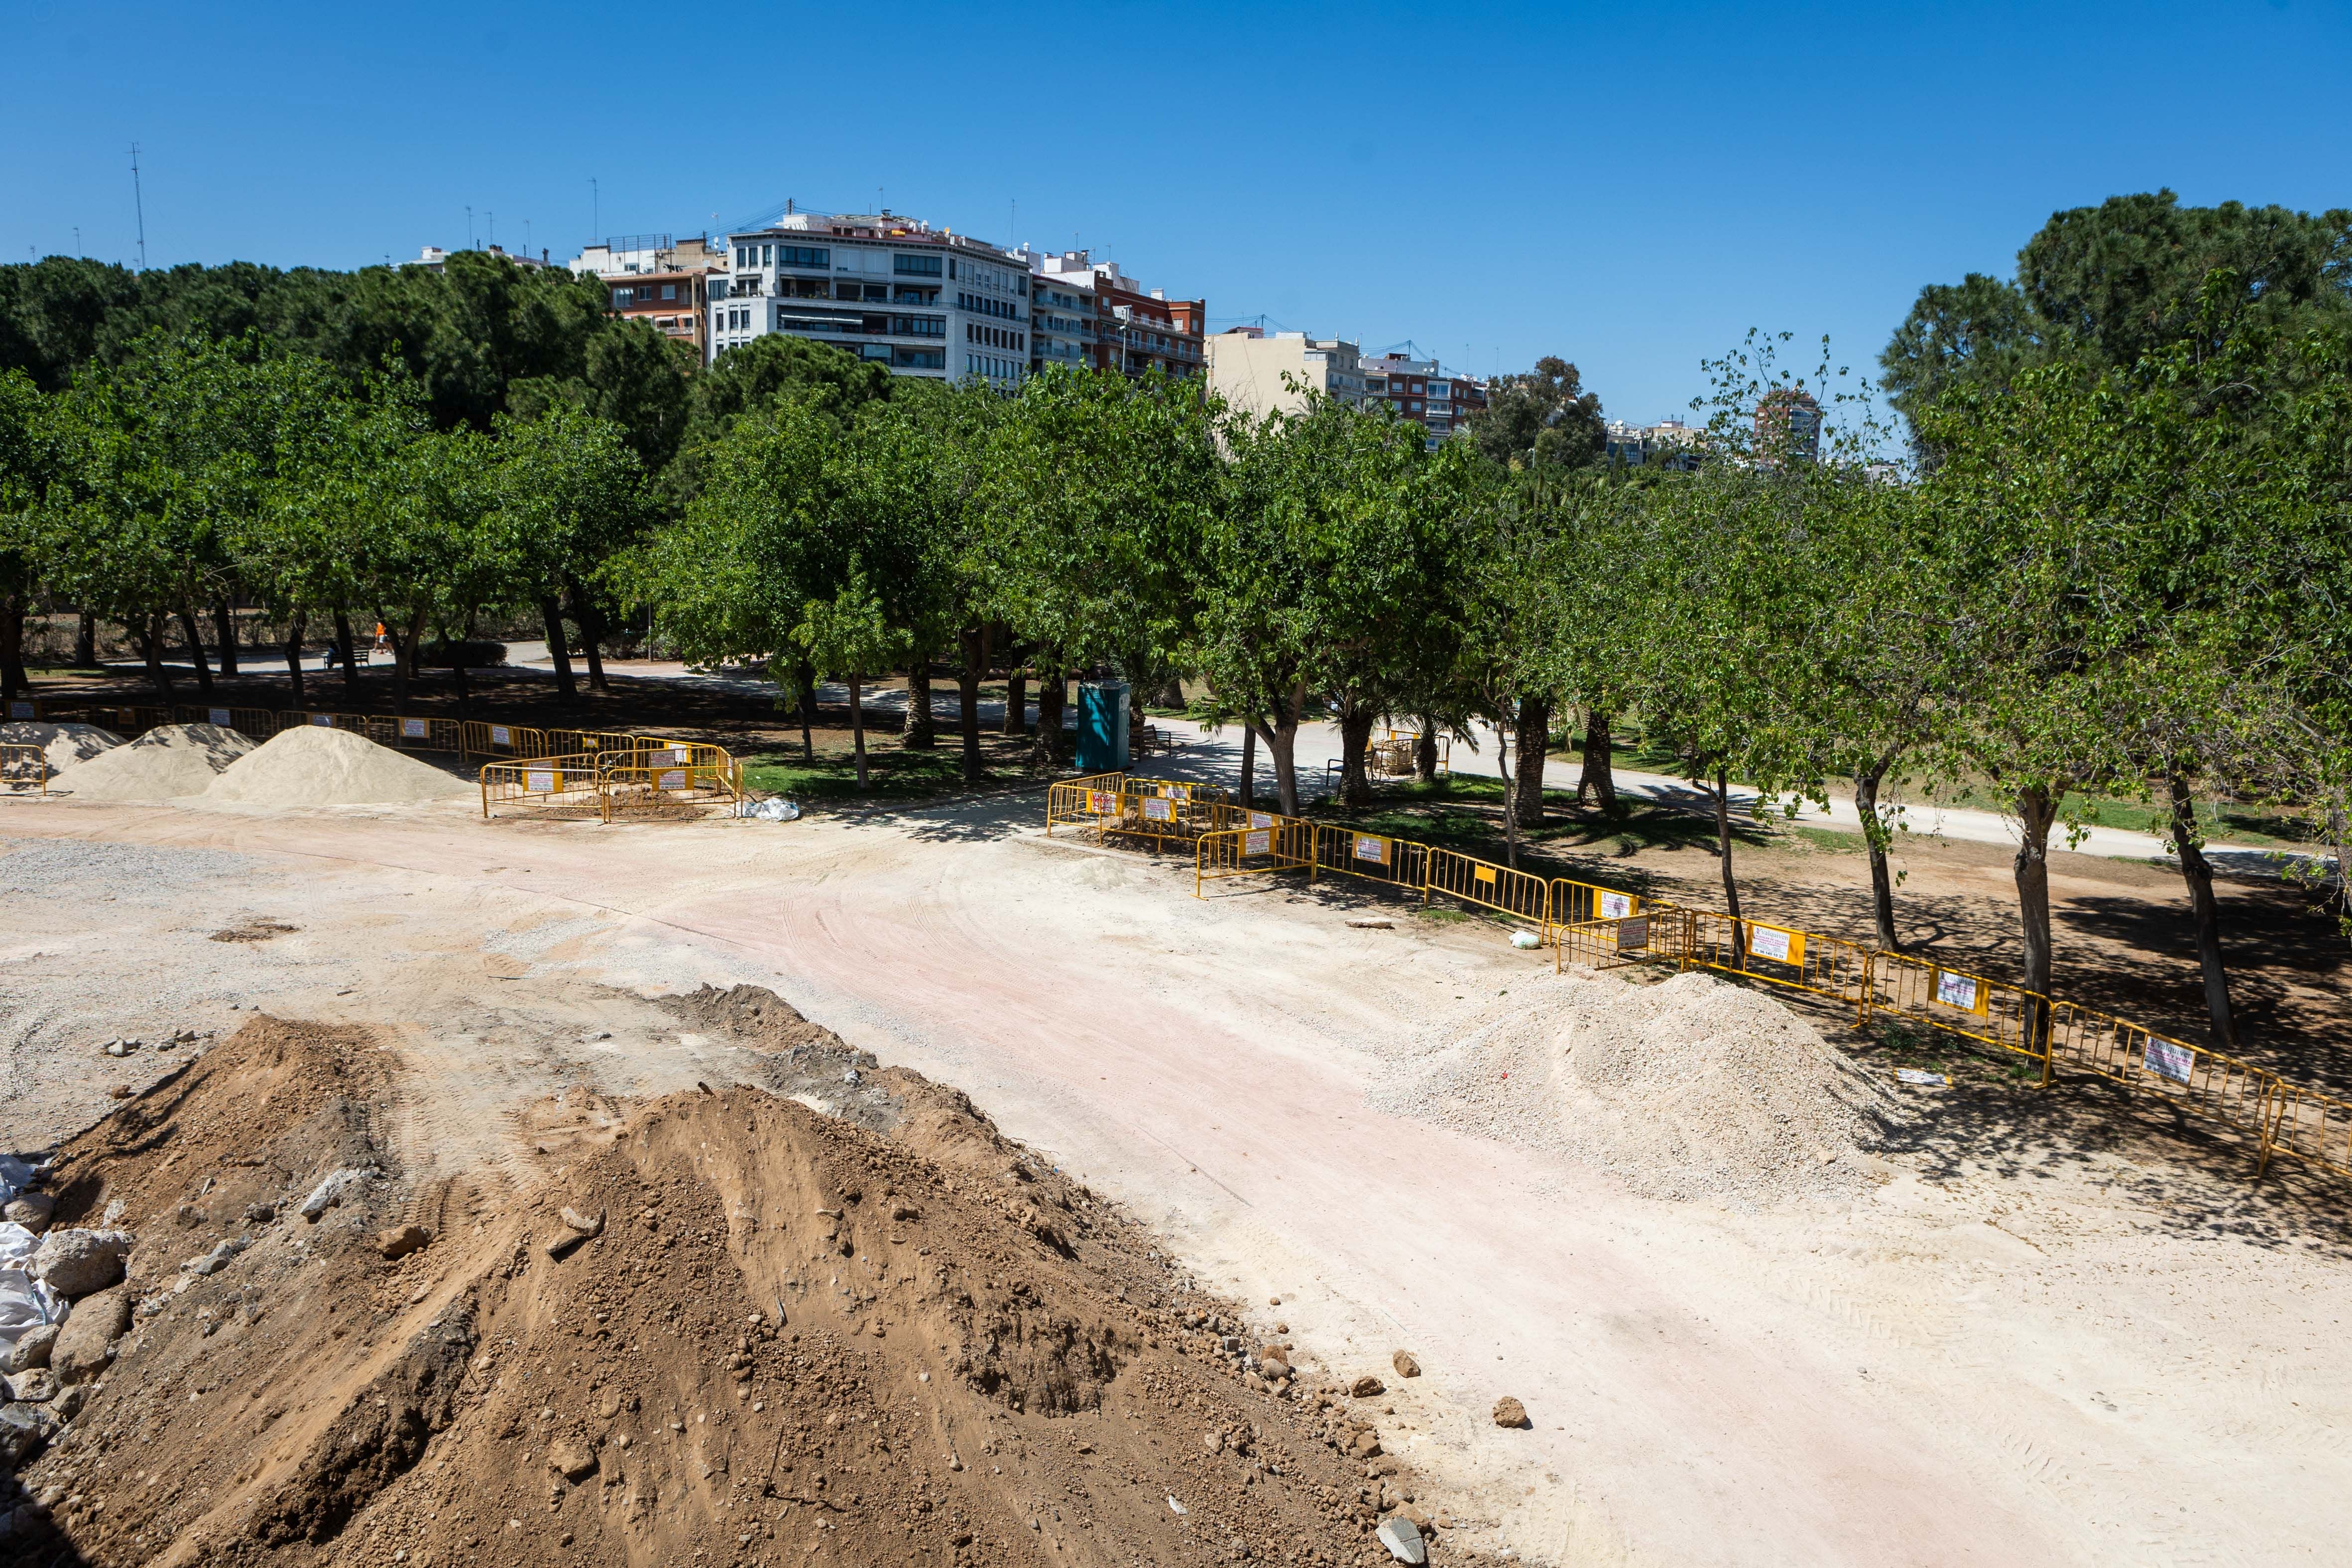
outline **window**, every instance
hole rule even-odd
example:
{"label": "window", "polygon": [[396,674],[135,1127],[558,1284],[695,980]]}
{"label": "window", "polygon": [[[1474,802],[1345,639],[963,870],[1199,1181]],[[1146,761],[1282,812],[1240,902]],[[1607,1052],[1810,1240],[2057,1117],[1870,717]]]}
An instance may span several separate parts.
{"label": "window", "polygon": [[667,300],[677,299],[677,285],[673,283],[663,283],[660,287],[660,299]]}
{"label": "window", "polygon": [[862,285],[852,282],[841,282],[835,285],[835,294],[836,298],[846,300],[861,300],[863,296]]}
{"label": "window", "polygon": [[941,350],[898,347],[893,350],[892,363],[895,367],[904,369],[944,370],[945,355]]}
{"label": "window", "polygon": [[887,302],[888,296],[888,289],[887,286],[876,284],[864,285],[863,295],[865,300],[872,302]]}
{"label": "window", "polygon": [[826,248],[787,246],[777,246],[776,250],[776,264],[781,267],[805,268],[829,268],[829,252]]}
{"label": "window", "polygon": [[922,255],[893,254],[893,273],[903,276],[940,277],[942,273],[942,258],[937,256]]}
{"label": "window", "polygon": [[943,318],[903,316],[891,317],[889,331],[893,335],[913,336],[943,337],[945,322]]}
{"label": "window", "polygon": [[773,246],[764,244],[760,247],[761,253],[761,265],[765,266],[770,264],[772,260]]}
{"label": "window", "polygon": [[632,302],[634,296],[634,289],[625,287],[612,289],[612,307],[616,310],[625,308]]}

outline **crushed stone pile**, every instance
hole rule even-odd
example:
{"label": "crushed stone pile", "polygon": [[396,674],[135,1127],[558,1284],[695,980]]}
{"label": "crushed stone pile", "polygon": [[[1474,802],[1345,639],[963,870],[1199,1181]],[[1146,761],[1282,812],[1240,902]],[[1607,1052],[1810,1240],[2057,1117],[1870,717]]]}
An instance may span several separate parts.
{"label": "crushed stone pile", "polygon": [[257,746],[253,741],[233,730],[204,723],[163,726],[150,730],[127,745],[118,745],[58,773],[50,783],[51,791],[68,792],[79,798],[100,800],[163,800],[205,794],[223,772]]}
{"label": "crushed stone pile", "polygon": [[1547,1150],[1608,1171],[1641,1195],[1763,1207],[1859,1194],[1875,1184],[1867,1156],[1906,1113],[1895,1096],[1771,996],[1692,971],[1652,985],[1589,972],[1531,977],[1471,1016],[1423,1030],[1397,1072],[1373,1096],[1381,1108],[1515,1143]]}
{"label": "crushed stone pile", "polygon": [[283,731],[221,773],[204,793],[208,800],[287,807],[350,805],[411,804],[465,795],[471,788],[463,781],[415,758],[345,731],[307,726]]}
{"label": "crushed stone pile", "polygon": [[[1390,1562],[1373,1535],[1403,1474],[1338,1392],[1302,1388],[1283,1346],[1248,1349],[1240,1310],[1197,1290],[1121,1212],[1001,1135],[963,1097],[896,1068],[866,1074],[891,1100],[887,1129],[824,1116],[758,1087],[618,1102],[577,1086],[549,1106],[518,1159],[458,1170],[398,1143],[404,1101],[435,1088],[405,1081],[373,1031],[257,1017],[194,1062],[170,1093],[132,1101],[54,1153],[58,1226],[114,1226],[131,1237],[123,1282],[76,1304],[71,1322],[93,1324],[74,1364],[71,1423],[53,1419],[55,1379],[32,1376],[0,1415],[26,1429],[27,1453],[0,1491],[26,1562],[324,1564],[997,1563],[1269,1561],[1319,1565]],[[683,1003],[710,1023],[729,1013],[761,1035],[814,1028],[774,996],[729,992]]]}
{"label": "crushed stone pile", "polygon": [[53,774],[89,760],[122,744],[121,737],[98,726],[84,723],[19,721],[0,723],[0,745],[36,746],[42,748],[49,769]]}

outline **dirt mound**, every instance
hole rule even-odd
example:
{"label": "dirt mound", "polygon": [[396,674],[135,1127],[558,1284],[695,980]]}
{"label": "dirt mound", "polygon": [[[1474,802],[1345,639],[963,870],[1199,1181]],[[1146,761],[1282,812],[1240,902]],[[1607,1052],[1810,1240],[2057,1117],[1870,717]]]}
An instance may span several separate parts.
{"label": "dirt mound", "polygon": [[122,744],[121,737],[100,727],[78,722],[51,722],[21,721],[0,723],[0,745],[29,745],[42,748],[51,773],[58,773],[89,760]]}
{"label": "dirt mound", "polygon": [[1775,998],[1693,972],[1646,986],[1609,975],[1569,974],[1516,985],[1469,1024],[1431,1032],[1409,1073],[1377,1097],[1385,1108],[1565,1154],[1610,1171],[1643,1195],[1754,1205],[1800,1201],[1864,1189],[1874,1180],[1860,1155],[1877,1148],[1903,1110],[1888,1089],[1854,1066]]}
{"label": "dirt mound", "polygon": [[798,1046],[837,1044],[837,1036],[808,1021],[791,1004],[766,988],[743,984],[723,990],[707,984],[692,993],[659,999],[682,1022],[699,1031],[728,1036],[766,1050],[781,1051]]}
{"label": "dirt mound", "polygon": [[1238,1313],[1188,1289],[1120,1215],[1003,1140],[957,1097],[899,1071],[880,1075],[919,1094],[892,1138],[755,1089],[693,1092],[600,1111],[520,1190],[495,1172],[412,1190],[383,1130],[400,1096],[366,1035],[259,1019],[60,1153],[60,1225],[113,1219],[137,1234],[128,1268],[136,1320],[70,1427],[21,1471],[16,1547],[89,1563],[1163,1563],[1255,1558],[1313,1563],[1386,1562],[1373,1542],[1363,1423],[1325,1418],[1327,1401],[1244,1372]]}
{"label": "dirt mound", "polygon": [[81,798],[106,800],[162,800],[203,794],[212,786],[217,776],[257,746],[251,740],[233,730],[203,723],[162,726],[149,731],[127,745],[119,745],[61,773],[50,782],[52,790],[68,792]]}
{"label": "dirt mound", "polygon": [[291,807],[343,805],[411,804],[467,795],[472,788],[463,781],[418,760],[351,732],[321,727],[307,726],[283,731],[226,770],[205,792],[208,800]]}

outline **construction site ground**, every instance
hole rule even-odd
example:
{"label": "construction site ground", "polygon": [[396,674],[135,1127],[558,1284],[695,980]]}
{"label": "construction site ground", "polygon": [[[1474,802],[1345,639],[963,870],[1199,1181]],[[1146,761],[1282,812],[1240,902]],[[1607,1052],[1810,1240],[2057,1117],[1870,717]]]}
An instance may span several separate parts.
{"label": "construction site ground", "polygon": [[[106,1381],[123,1411],[38,1461],[31,1479],[72,1487],[83,1560],[108,1563],[313,1552],[318,1562],[927,1561],[1039,1561],[1384,1560],[1358,1511],[1400,1501],[1437,1516],[1432,1560],[1667,1563],[2327,1562],[2352,1528],[2346,1192],[2290,1164],[2254,1184],[2249,1151],[2091,1085],[2046,1095],[1990,1068],[1909,1097],[1877,1146],[1821,1150],[1843,1180],[1775,1194],[1659,1181],[1508,1132],[1509,1090],[1428,1076],[1444,1039],[1555,998],[1549,959],[1359,889],[1239,881],[1194,900],[1190,866],[1039,835],[1040,797],[1018,795],[783,824],[480,823],[462,804],[278,814],[18,800],[0,818],[0,998],[8,1040],[0,1147],[69,1146],[86,1172],[116,1171],[124,1224],[193,1256],[227,1231],[231,1147],[289,1138],[264,1167],[371,1157],[431,1245],[394,1265],[365,1254],[320,1295],[289,1263],[278,1323],[348,1314],[356,1343],[303,1397],[236,1391],[268,1370],[220,1317],[158,1316]],[[377,1396],[434,1428],[378,1495],[312,1472]],[[1382,1392],[1314,1412],[1253,1390],[1200,1346],[1239,1310],[1253,1350],[1288,1346],[1302,1390],[1382,1378]],[[781,1491],[772,1460],[698,1431],[753,1432],[731,1356],[801,1423],[775,1438],[802,1468]],[[593,1205],[625,1234],[583,1279],[541,1252],[559,1205]],[[932,1246],[958,1267],[835,1275],[823,1217],[856,1248]],[[748,984],[798,1009],[779,1025],[673,999]],[[189,1158],[172,1169],[137,1134],[184,1092]],[[1384,1466],[1329,1451],[1334,1415],[1376,1427]],[[619,1482],[548,1477],[559,1442],[588,1447]],[[756,1238],[774,1227],[758,1277],[795,1281],[790,1299],[745,1294]],[[672,1366],[665,1340],[681,1335],[731,1364]],[[687,1210],[680,1247],[628,1223]],[[616,1442],[665,1452],[667,1490]],[[811,1472],[867,1500],[828,1510]],[[1527,1427],[1495,1423],[1501,1396],[1524,1403]],[[95,1047],[125,1034],[151,1043],[120,1059]],[[282,1448],[244,1435],[274,1409]],[[926,1405],[936,1375],[965,1402]]]}

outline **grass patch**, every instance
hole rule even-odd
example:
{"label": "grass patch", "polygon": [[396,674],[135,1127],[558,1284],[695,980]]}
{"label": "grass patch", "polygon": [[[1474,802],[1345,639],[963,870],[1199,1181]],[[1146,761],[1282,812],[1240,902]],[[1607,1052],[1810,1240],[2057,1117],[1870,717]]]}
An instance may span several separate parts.
{"label": "grass patch", "polygon": [[795,752],[768,752],[745,759],[745,781],[751,788],[800,800],[867,800],[901,801],[936,797],[972,788],[1017,781],[1027,776],[1024,772],[984,768],[978,786],[967,786],[962,777],[960,748],[947,743],[931,751],[876,748],[868,752],[869,787],[861,793],[856,786],[854,752],[820,752],[813,763]]}

